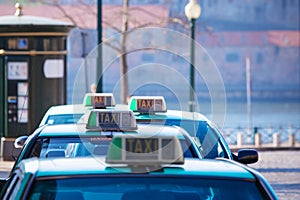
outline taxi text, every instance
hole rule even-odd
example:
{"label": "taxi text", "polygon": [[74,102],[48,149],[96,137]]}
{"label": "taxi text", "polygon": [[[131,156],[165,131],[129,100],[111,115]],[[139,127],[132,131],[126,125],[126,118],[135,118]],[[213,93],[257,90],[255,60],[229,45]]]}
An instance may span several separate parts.
{"label": "taxi text", "polygon": [[98,116],[98,120],[99,124],[119,124],[120,120],[120,113],[99,113]]}
{"label": "taxi text", "polygon": [[137,138],[133,139],[128,138],[127,140],[126,138],[126,151],[134,153],[152,153],[158,150],[158,139],[153,139],[149,138],[145,139],[146,138],[135,139]]}
{"label": "taxi text", "polygon": [[137,105],[138,109],[143,110],[150,110],[152,107],[152,110],[155,106],[160,105],[160,106],[162,105],[162,101],[161,100],[147,99],[138,99],[137,101]]}

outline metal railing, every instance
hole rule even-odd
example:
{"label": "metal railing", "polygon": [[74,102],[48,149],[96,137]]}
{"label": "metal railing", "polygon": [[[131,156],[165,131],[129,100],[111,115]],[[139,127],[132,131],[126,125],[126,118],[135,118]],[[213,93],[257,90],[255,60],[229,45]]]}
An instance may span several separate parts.
{"label": "metal railing", "polygon": [[281,127],[266,127],[268,128],[256,127],[250,131],[246,128],[236,127],[238,128],[223,128],[222,132],[225,139],[229,145],[235,145],[239,146],[246,145],[256,145],[254,146],[267,145],[279,146],[281,145],[292,146],[296,144],[300,144],[300,127],[294,127],[290,126],[285,128]]}

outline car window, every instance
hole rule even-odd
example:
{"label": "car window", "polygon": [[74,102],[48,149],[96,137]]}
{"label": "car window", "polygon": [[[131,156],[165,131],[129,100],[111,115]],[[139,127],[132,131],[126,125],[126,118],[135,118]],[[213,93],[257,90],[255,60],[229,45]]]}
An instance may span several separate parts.
{"label": "car window", "polygon": [[148,176],[136,175],[137,177],[122,175],[122,177],[110,176],[106,175],[101,177],[88,177],[72,178],[53,180],[44,180],[36,181],[27,199],[53,199],[58,198],[93,199],[106,199],[123,200],[154,199],[158,200],[163,199],[173,200],[182,199],[196,200],[201,199],[235,199],[256,200],[265,199],[264,195],[254,182],[243,180],[226,180],[210,178],[198,178],[195,176],[174,176],[170,177],[154,176]]}
{"label": "car window", "polygon": [[8,187],[4,189],[3,187],[3,193],[5,189],[6,192],[4,194],[3,199],[12,199],[12,200],[16,198],[18,192],[21,184],[20,176],[19,175],[19,171],[17,170],[11,177],[8,182],[5,186],[6,187]]}
{"label": "car window", "polygon": [[75,123],[81,118],[83,114],[64,114],[62,115],[49,115],[45,123],[45,124],[49,124],[53,125],[54,124],[68,124]]}
{"label": "car window", "polygon": [[106,151],[103,151],[103,155],[105,155],[109,144],[112,138],[107,136],[102,136],[96,137],[97,136],[93,137],[48,137],[38,138],[35,143],[29,156],[30,157],[38,157],[42,158],[53,157],[74,157],[89,156],[93,154],[98,154],[95,151],[101,147],[106,149]]}
{"label": "car window", "polygon": [[207,122],[203,121],[181,120],[177,120],[167,119],[165,124],[172,124],[177,125],[181,127],[187,131],[191,136],[198,138],[198,147],[204,158],[209,158],[211,159],[219,157],[228,157],[225,152],[224,146],[223,146],[219,137],[220,137],[216,132]]}
{"label": "car window", "polygon": [[208,122],[202,121],[185,120],[177,119],[164,119],[158,120],[160,119],[151,120],[137,119],[138,124],[139,123],[146,124],[152,123],[150,124],[157,124],[174,125],[178,126],[186,130],[192,137],[196,137],[198,142],[196,143],[198,146],[199,150],[204,157],[205,158],[209,158],[211,159],[219,157],[229,158],[229,157],[226,152],[224,145],[222,145],[221,139],[219,134],[217,134],[216,130],[207,123]]}
{"label": "car window", "polygon": [[[38,157],[42,158],[53,157],[78,157],[96,155],[106,155],[111,140],[111,136],[96,136],[94,137],[72,137],[74,138],[66,137],[48,137],[38,138],[35,143],[29,156],[30,157]],[[180,141],[185,157],[191,157],[198,158],[198,156],[195,152],[196,150],[191,148],[189,143],[184,139],[184,136]]]}
{"label": "car window", "polygon": [[209,158],[211,159],[219,157],[225,157],[225,152],[220,142],[220,138],[210,126],[206,125],[206,129],[204,128],[202,128],[201,133],[196,136],[200,141],[200,150],[203,154],[205,158]]}
{"label": "car window", "polygon": [[181,139],[180,142],[181,146],[183,151],[184,157],[195,158],[197,158],[197,155],[195,151],[189,142],[184,139]]}

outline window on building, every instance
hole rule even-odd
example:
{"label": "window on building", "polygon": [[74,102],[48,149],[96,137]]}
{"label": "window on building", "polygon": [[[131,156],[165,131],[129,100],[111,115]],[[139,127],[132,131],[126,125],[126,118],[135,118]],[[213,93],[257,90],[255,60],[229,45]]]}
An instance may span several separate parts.
{"label": "window on building", "polygon": [[226,61],[231,63],[235,63],[240,61],[240,55],[237,53],[227,53],[226,56]]}
{"label": "window on building", "polygon": [[280,47],[279,46],[275,46],[274,51],[275,56],[278,56],[280,53]]}
{"label": "window on building", "polygon": [[154,55],[149,53],[143,53],[142,56],[142,61],[149,62],[153,62],[154,60]]}
{"label": "window on building", "polygon": [[257,53],[256,58],[256,63],[258,64],[262,64],[264,60],[263,55],[262,53]]}

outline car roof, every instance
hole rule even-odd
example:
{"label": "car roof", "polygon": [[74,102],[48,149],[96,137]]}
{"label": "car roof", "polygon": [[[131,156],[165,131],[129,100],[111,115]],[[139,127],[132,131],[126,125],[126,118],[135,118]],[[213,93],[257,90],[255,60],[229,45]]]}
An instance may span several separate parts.
{"label": "car roof", "polygon": [[91,107],[87,107],[81,104],[72,104],[70,105],[59,105],[50,107],[46,113],[48,115],[54,115],[71,114],[83,114]]}
{"label": "car roof", "polygon": [[[48,109],[47,114],[48,115],[53,115],[70,114],[82,114],[89,113],[88,111],[92,110],[94,108],[90,106],[86,106],[82,104],[69,104],[67,105],[62,105],[52,106]],[[127,110],[127,105],[119,104],[117,104],[114,106],[106,108],[107,109],[125,110]]]}
{"label": "car roof", "polygon": [[[59,124],[55,125],[45,125],[45,127],[40,131],[39,136],[42,137],[53,137],[60,136],[58,137],[67,136],[95,136],[99,135],[100,130],[89,130],[87,129],[85,124]],[[136,133],[141,134],[154,135],[158,133],[162,136],[164,135],[168,135],[172,134],[177,136],[188,135],[185,130],[179,127],[172,126],[166,125],[153,125],[155,124],[147,125],[143,125],[142,124],[138,125],[138,129],[135,131],[126,131],[123,133]],[[110,133],[112,131],[106,131]]]}
{"label": "car roof", "polygon": [[155,134],[159,133],[162,136],[166,135],[166,136],[171,134],[169,133],[172,133],[178,135],[189,135],[183,128],[176,126],[166,125],[150,124],[152,125],[146,124],[138,124],[138,132],[141,132],[145,134]]}
{"label": "car roof", "polygon": [[145,114],[135,113],[136,118],[139,119],[150,119],[148,118],[155,119],[173,119],[184,120],[203,121],[209,121],[209,119],[202,114],[197,112],[192,112],[176,110],[167,110],[167,112],[145,113],[147,114]]}
{"label": "car roof", "polygon": [[198,112],[192,112],[176,110],[168,110],[167,113],[168,116],[178,116],[182,118],[183,119],[187,119],[201,121],[209,121],[207,117],[206,117],[202,114]]}
{"label": "car roof", "polygon": [[[34,158],[26,159],[20,162],[19,167],[24,173],[30,173],[34,174],[38,177],[73,175],[109,174],[116,173],[127,173],[131,169],[125,165],[119,165],[115,164],[111,165],[105,163],[105,156],[98,156],[100,157],[88,158],[53,158],[41,159]],[[233,161],[226,160],[208,159],[202,159],[202,160],[190,158],[185,158],[185,161],[183,165],[176,165],[174,164],[164,165],[164,170],[156,171],[155,174],[178,175],[196,175],[208,177],[230,178],[255,179],[255,176],[249,171],[248,171],[246,166],[239,165]],[[124,170],[125,168],[130,169],[128,170]]]}

